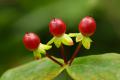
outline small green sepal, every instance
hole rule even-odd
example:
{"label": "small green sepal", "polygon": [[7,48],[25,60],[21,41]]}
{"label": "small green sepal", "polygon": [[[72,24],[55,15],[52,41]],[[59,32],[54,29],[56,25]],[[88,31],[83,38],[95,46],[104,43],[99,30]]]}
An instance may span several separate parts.
{"label": "small green sepal", "polygon": [[73,45],[74,44],[72,38],[67,34],[63,34],[62,36],[58,37],[54,37],[46,44],[48,45],[52,44],[53,42],[58,49],[61,45],[62,44],[69,46]]}
{"label": "small green sepal", "polygon": [[62,38],[62,42],[65,46],[66,45],[70,46],[74,44],[72,38],[70,37],[66,34],[64,34]]}
{"label": "small green sepal", "polygon": [[69,33],[69,36],[72,37],[76,37],[76,42],[82,42],[82,44],[86,49],[90,49],[90,47],[92,40],[91,41],[90,37],[83,36],[81,33]]}
{"label": "small green sepal", "polygon": [[55,38],[54,36],[47,44],[48,45],[52,44],[54,42]]}
{"label": "small green sepal", "polygon": [[76,37],[76,42],[78,42],[82,41],[83,37],[84,36],[80,33],[69,33],[69,36],[72,37]]}
{"label": "small green sepal", "polygon": [[82,42],[83,46],[87,49],[90,49],[90,47],[92,40],[88,37],[84,37],[82,40]]}
{"label": "small green sepal", "polygon": [[75,37],[80,33],[69,33],[68,35],[71,37]]}
{"label": "small green sepal", "polygon": [[61,38],[57,37],[55,37],[54,42],[55,45],[58,49],[61,45],[61,39],[63,38],[59,37]]}
{"label": "small green sepal", "polygon": [[78,42],[82,41],[84,36],[80,33],[78,33],[78,35],[76,37],[76,42]]}
{"label": "small green sepal", "polygon": [[36,60],[40,59],[41,58],[41,54],[39,52],[35,51],[33,51],[34,56]]}
{"label": "small green sepal", "polygon": [[40,43],[38,48],[37,49],[33,51],[35,57],[40,58],[41,58],[41,54],[46,54],[46,50],[48,50],[52,48],[52,46],[48,45],[47,45]]}

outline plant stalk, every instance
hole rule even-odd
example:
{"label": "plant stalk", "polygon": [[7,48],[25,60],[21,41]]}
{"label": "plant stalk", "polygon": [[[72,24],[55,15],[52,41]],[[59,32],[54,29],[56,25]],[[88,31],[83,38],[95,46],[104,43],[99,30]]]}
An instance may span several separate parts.
{"label": "plant stalk", "polygon": [[46,52],[46,57],[47,57],[53,61],[54,62],[58,64],[62,67],[64,65],[57,60],[51,56],[47,53]]}
{"label": "plant stalk", "polygon": [[62,44],[61,45],[61,55],[64,60],[64,63],[67,64],[67,59],[64,53],[64,48]]}
{"label": "plant stalk", "polygon": [[81,42],[80,42],[77,47],[72,56],[69,62],[69,65],[71,65],[74,59],[77,55],[79,51],[81,46]]}

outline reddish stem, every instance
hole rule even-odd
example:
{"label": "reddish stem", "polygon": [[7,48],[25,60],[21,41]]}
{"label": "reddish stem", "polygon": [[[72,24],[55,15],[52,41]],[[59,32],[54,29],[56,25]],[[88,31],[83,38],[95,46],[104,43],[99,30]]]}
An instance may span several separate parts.
{"label": "reddish stem", "polygon": [[54,62],[58,64],[62,67],[64,65],[61,63],[57,60],[51,56],[47,53],[46,52],[46,56]]}
{"label": "reddish stem", "polygon": [[73,54],[70,60],[69,65],[71,65],[74,59],[77,55],[80,49],[81,45],[81,44],[80,42]]}
{"label": "reddish stem", "polygon": [[61,55],[64,60],[64,63],[67,64],[67,59],[64,53],[64,48],[62,44],[61,45]]}

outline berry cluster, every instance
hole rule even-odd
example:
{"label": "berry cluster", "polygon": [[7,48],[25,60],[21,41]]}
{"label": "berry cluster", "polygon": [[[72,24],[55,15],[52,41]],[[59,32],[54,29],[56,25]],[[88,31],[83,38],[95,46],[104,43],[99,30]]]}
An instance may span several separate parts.
{"label": "berry cluster", "polygon": [[[28,50],[33,51],[35,58],[36,59],[37,59],[41,58],[41,54],[44,54],[45,55],[53,61],[60,65],[61,66],[63,66],[63,64],[58,61],[53,57],[49,55],[49,54],[45,51],[50,49],[52,48],[51,44],[54,43],[57,48],[61,48],[61,55],[64,60],[64,63],[67,64],[71,65],[71,64],[79,51],[79,50],[82,44],[86,49],[90,49],[90,45],[92,41],[90,38],[94,33],[96,29],[96,24],[95,20],[91,17],[87,16],[88,17],[83,18],[79,24],[78,29],[79,29],[79,33],[71,33],[67,34],[65,33],[66,31],[66,24],[60,19],[55,18],[50,21],[49,25],[49,29],[50,33],[54,36],[53,37],[47,44],[43,44],[40,42],[40,38],[34,33],[30,32],[32,33],[26,33],[23,38],[23,42],[25,46]],[[66,60],[66,56],[64,54],[64,50],[63,45],[71,46],[74,45],[73,41],[71,37],[75,37],[76,38],[76,42],[80,42],[79,43],[77,47],[70,60],[68,61]]]}

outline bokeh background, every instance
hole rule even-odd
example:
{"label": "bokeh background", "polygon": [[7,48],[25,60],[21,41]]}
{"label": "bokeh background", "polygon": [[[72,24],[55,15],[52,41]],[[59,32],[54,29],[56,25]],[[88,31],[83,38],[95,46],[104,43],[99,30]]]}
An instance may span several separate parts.
{"label": "bokeh background", "polygon": [[[95,34],[92,38],[94,42],[93,42],[90,50],[86,50],[82,47],[81,50],[78,56],[83,56],[95,54],[100,54],[112,52],[120,53],[120,0],[0,0],[0,75],[4,72],[10,68],[12,68],[26,63],[33,60],[33,56],[32,53],[25,49],[25,48],[22,42],[22,39],[26,31],[27,32],[34,32],[40,36],[41,38],[42,43],[47,43],[52,37],[49,32],[48,25],[51,19],[55,17],[61,19],[66,23],[67,27],[67,32],[65,33],[74,32],[78,32],[78,25],[81,19],[86,16],[91,16],[95,18],[97,25],[97,29]],[[68,60],[77,45],[76,43],[74,47],[65,47],[68,58]],[[49,51],[50,54],[55,56],[60,57],[59,53],[59,49],[57,49],[53,46],[53,50]]]}

